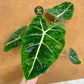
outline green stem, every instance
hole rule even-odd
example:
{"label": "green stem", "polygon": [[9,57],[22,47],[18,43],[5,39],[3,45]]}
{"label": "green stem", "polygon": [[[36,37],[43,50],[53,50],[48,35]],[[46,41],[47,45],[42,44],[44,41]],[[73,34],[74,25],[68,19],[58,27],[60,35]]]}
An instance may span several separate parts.
{"label": "green stem", "polygon": [[59,55],[66,56],[68,55],[62,54]]}
{"label": "green stem", "polygon": [[55,18],[54,23],[56,23],[56,19]]}

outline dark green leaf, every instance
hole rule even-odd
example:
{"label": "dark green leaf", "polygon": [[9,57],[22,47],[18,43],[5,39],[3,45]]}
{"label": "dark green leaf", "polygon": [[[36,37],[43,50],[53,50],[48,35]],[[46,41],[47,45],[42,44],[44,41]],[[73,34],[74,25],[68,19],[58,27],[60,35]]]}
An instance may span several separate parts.
{"label": "dark green leaf", "polygon": [[70,52],[68,56],[69,60],[74,64],[80,64],[81,62],[78,56],[77,55],[77,54],[70,46],[69,50]]}
{"label": "dark green leaf", "polygon": [[35,17],[32,21],[27,31],[24,35],[22,39],[21,54],[21,62],[24,75],[26,80],[28,80],[34,78],[39,75],[46,71],[52,64],[53,63],[54,63],[60,54],[65,44],[65,32],[64,25],[61,23],[52,23],[52,24],[48,26],[46,25],[46,21],[44,17],[40,15],[39,15]]}
{"label": "dark green leaf", "polygon": [[74,5],[70,2],[65,2],[52,8],[46,9],[44,10],[47,12],[51,15],[53,16],[58,20],[67,20],[71,19],[71,18],[73,15],[74,9]]}
{"label": "dark green leaf", "polygon": [[22,37],[27,27],[28,26],[24,26],[14,32],[6,42],[5,41],[4,47],[4,51],[8,51],[14,48],[15,48],[20,45],[22,41]]}

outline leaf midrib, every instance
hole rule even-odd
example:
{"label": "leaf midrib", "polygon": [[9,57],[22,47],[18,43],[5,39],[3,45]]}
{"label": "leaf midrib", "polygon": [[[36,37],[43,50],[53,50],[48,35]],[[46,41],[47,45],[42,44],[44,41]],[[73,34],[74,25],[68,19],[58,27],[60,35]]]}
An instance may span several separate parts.
{"label": "leaf midrib", "polygon": [[56,16],[57,18],[61,16],[63,14],[69,9],[72,4],[72,3],[66,8],[67,9],[63,11],[63,12]]}
{"label": "leaf midrib", "polygon": [[28,77],[29,77],[33,69],[35,63],[40,49],[44,38],[46,32],[43,32],[42,37],[39,44],[36,54],[34,60],[33,64],[29,73]]}
{"label": "leaf midrib", "polygon": [[19,37],[11,41],[4,45],[6,45],[6,46],[15,42],[16,41],[21,40],[21,39],[20,35]]}
{"label": "leaf midrib", "polygon": [[74,60],[76,62],[78,62],[76,59],[71,56],[69,57]]}

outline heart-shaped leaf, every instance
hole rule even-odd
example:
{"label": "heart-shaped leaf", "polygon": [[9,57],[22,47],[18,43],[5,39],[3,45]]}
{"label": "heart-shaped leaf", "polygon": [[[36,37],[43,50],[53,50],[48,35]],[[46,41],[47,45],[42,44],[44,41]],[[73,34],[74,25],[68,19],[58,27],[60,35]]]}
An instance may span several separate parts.
{"label": "heart-shaped leaf", "polygon": [[34,78],[39,75],[46,71],[51,65],[53,63],[54,63],[60,54],[65,44],[65,32],[64,25],[61,23],[54,23],[48,26],[46,25],[46,21],[44,17],[40,15],[39,15],[35,17],[32,21],[27,31],[24,35],[22,39],[21,54],[21,62],[24,75],[26,80],[28,80]]}
{"label": "heart-shaped leaf", "polygon": [[4,46],[4,51],[8,51],[14,48],[15,48],[20,45],[22,41],[22,37],[27,27],[28,26],[24,26],[14,32],[5,43]]}
{"label": "heart-shaped leaf", "polygon": [[70,46],[69,51],[70,52],[68,56],[68,57],[70,61],[74,64],[81,64],[81,62],[78,56],[77,55],[77,54]]}
{"label": "heart-shaped leaf", "polygon": [[47,12],[51,15],[53,16],[58,20],[67,20],[71,19],[71,18],[73,15],[74,9],[74,5],[70,2],[63,2],[63,3],[52,8],[46,9],[44,10]]}

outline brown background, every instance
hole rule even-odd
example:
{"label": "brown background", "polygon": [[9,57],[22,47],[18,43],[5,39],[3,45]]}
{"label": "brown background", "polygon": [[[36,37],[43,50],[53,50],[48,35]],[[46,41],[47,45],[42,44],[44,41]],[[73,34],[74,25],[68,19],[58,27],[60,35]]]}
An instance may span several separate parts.
{"label": "brown background", "polygon": [[[3,52],[3,47],[4,43],[9,37],[12,33],[20,27],[26,25],[26,24],[29,25],[34,17],[36,16],[33,10],[34,10],[35,7],[39,5],[43,7],[43,8],[47,8],[52,7],[61,3],[65,1],[65,0],[0,0],[0,84],[19,84],[19,81],[22,79],[23,75],[21,68],[20,48],[20,45],[19,47],[8,52]],[[40,76],[38,81],[37,84],[47,84],[52,82],[63,81],[75,79],[84,78],[84,0],[66,0],[71,2],[75,5],[75,9],[74,14],[71,20],[66,21],[64,20],[59,22],[63,22],[65,24],[65,28],[67,32],[66,35],[66,44],[64,50],[63,48],[63,53],[66,54],[68,54],[68,50],[69,46],[76,50],[82,62],[82,64],[80,65],[74,65],[70,63],[67,57],[60,56],[58,60],[51,66],[50,72],[44,75]],[[50,20],[53,20],[53,17],[50,16],[46,13],[44,13],[45,18],[47,19],[47,23],[49,24]]]}

